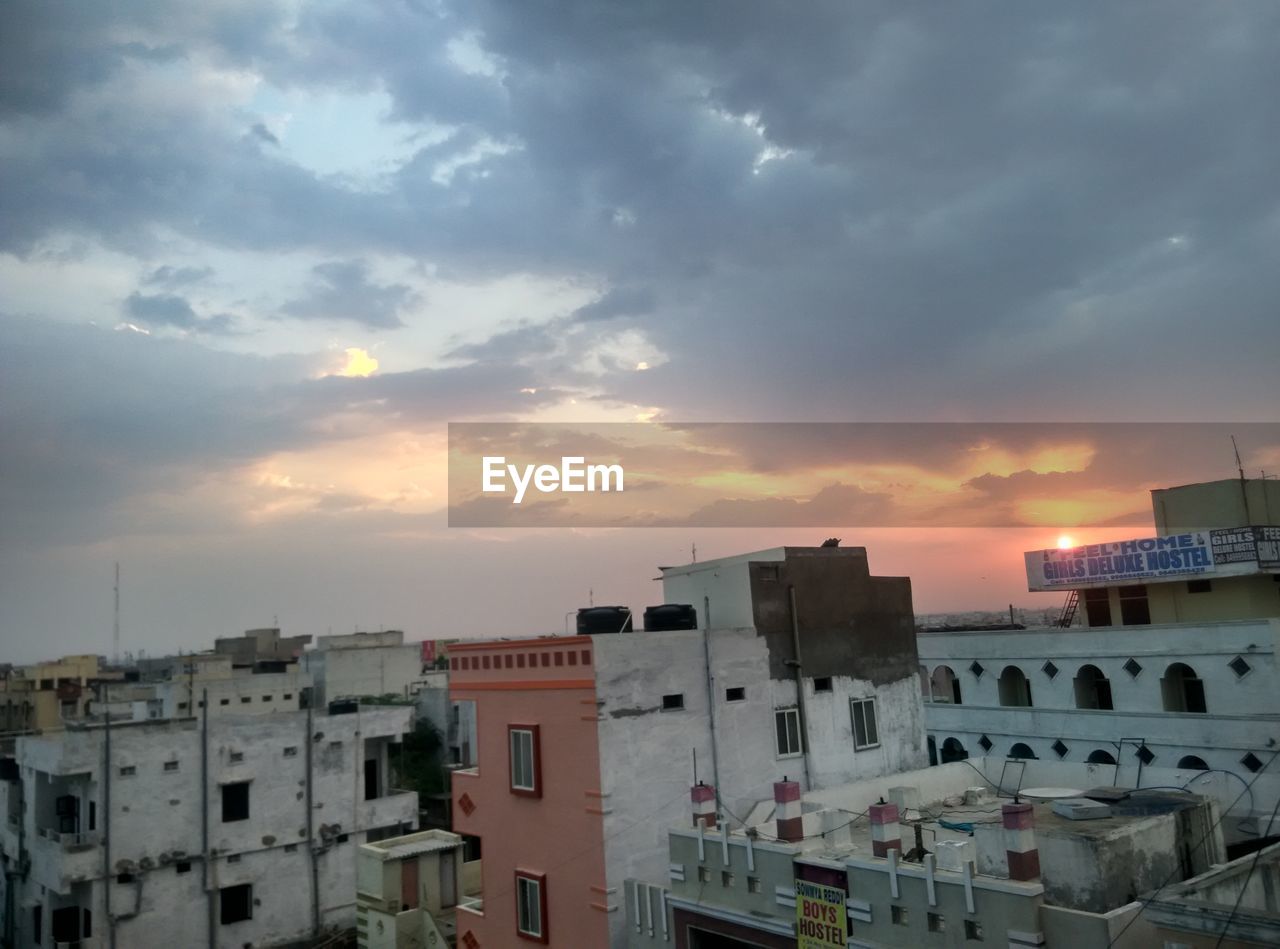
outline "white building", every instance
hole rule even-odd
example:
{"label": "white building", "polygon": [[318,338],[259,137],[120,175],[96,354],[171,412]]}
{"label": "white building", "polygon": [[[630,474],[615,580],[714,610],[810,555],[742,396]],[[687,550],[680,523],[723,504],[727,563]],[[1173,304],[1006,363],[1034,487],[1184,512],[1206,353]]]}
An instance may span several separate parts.
{"label": "white building", "polygon": [[[1115,784],[1140,782],[1143,769],[1168,768],[1186,772],[1194,790],[1198,774],[1219,771],[1238,776],[1241,786],[1271,766],[1280,745],[1280,675],[1275,658],[1280,637],[1280,529],[1250,523],[1280,509],[1280,483],[1232,480],[1153,491],[1157,537],[1026,554],[1029,588],[1070,592],[1068,615],[1076,602],[1083,627],[926,632],[917,636],[931,755],[940,762],[987,755],[1112,765]],[[1253,819],[1269,813],[1275,798],[1253,795]],[[1250,836],[1250,830],[1231,825],[1227,836]]]}
{"label": "white building", "polygon": [[61,734],[21,738],[0,773],[0,842],[5,870],[2,909],[5,936],[13,946],[142,947],[154,946],[215,947],[269,946],[355,925],[355,849],[360,843],[400,834],[416,826],[418,797],[389,787],[390,747],[409,728],[412,710],[406,707],[361,707],[354,713],[328,716],[298,710],[270,715],[212,715],[206,718],[71,727]]}
{"label": "white building", "polygon": [[329,702],[360,697],[389,696],[408,700],[414,697],[424,681],[420,643],[404,644],[402,631],[391,630],[380,632],[366,632],[318,637],[316,649],[305,651],[299,659],[301,670],[312,679],[315,707],[325,707]]}

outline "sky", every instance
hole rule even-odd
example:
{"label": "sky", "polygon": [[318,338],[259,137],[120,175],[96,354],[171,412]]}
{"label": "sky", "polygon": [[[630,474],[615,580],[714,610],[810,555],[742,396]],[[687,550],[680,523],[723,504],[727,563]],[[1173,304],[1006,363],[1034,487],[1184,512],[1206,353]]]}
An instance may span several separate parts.
{"label": "sky", "polygon": [[[658,601],[655,566],[776,545],[817,543],[830,534],[868,547],[874,572],[912,576],[918,611],[1051,604],[1025,590],[1020,551],[1054,544],[1049,525],[996,529],[785,528],[458,529],[446,521],[448,422],[1136,422],[1276,422],[1280,220],[1280,9],[1268,0],[1065,5],[733,2],[607,4],[592,0],[207,0],[203,2],[9,0],[0,20],[0,660],[111,650],[113,563],[122,565],[122,645],[127,651],[206,648],[215,636],[276,622],[292,634],[402,627],[411,639],[556,631],[587,598],[642,607]],[[1272,445],[1241,445],[1246,467],[1280,466]],[[1227,446],[1193,478],[1230,477],[1235,465]]]}

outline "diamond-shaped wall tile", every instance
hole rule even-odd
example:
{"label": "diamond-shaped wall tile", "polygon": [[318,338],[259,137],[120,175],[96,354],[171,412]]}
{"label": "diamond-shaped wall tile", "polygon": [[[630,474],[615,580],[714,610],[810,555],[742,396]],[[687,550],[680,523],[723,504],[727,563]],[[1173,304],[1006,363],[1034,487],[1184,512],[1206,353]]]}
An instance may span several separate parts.
{"label": "diamond-shaped wall tile", "polygon": [[1262,761],[1252,752],[1248,752],[1240,761],[1250,772],[1257,773],[1264,765]]}
{"label": "diamond-shaped wall tile", "polygon": [[1064,758],[1068,752],[1069,748],[1061,739],[1057,739],[1051,746],[1053,750],[1058,756],[1060,758]]}
{"label": "diamond-shaped wall tile", "polygon": [[993,743],[985,733],[979,738],[978,744],[983,748],[984,752],[989,751],[993,747]]}
{"label": "diamond-shaped wall tile", "polygon": [[1252,668],[1248,662],[1241,656],[1235,656],[1228,664],[1237,677],[1241,678],[1245,676]]}
{"label": "diamond-shaped wall tile", "polygon": [[1059,668],[1050,660],[1045,662],[1041,670],[1051,679],[1055,678],[1059,671]]}
{"label": "diamond-shaped wall tile", "polygon": [[1123,665],[1124,670],[1130,674],[1131,676],[1136,678],[1142,670],[1143,667],[1135,660],[1133,658],[1129,658]]}
{"label": "diamond-shaped wall tile", "polygon": [[460,808],[466,816],[470,816],[475,811],[476,807],[474,801],[470,798],[469,794],[465,792],[459,799],[458,803]]}
{"label": "diamond-shaped wall tile", "polygon": [[969,669],[975,677],[980,678],[985,670],[981,664],[975,660],[969,667]]}
{"label": "diamond-shaped wall tile", "polygon": [[1135,756],[1141,760],[1144,765],[1150,765],[1156,758],[1155,754],[1148,749],[1144,744],[1135,751]]}

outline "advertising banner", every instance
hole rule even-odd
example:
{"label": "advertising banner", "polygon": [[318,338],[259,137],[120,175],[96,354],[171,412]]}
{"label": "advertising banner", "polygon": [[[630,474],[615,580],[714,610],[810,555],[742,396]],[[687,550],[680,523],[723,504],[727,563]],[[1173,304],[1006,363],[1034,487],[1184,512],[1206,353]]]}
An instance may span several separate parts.
{"label": "advertising banner", "polygon": [[845,949],[847,941],[846,895],[844,889],[798,879],[795,882],[797,922],[797,949]]}
{"label": "advertising banner", "polygon": [[1029,589],[1034,591],[1113,585],[1153,578],[1191,576],[1214,572],[1215,563],[1208,531],[1196,532],[1102,543],[1062,549],[1049,549],[1027,552],[1025,558]]}
{"label": "advertising banner", "polygon": [[1253,563],[1257,558],[1256,532],[1262,529],[1250,527],[1235,528],[1214,530],[1210,532],[1212,554],[1215,565],[1223,565],[1233,563]]}

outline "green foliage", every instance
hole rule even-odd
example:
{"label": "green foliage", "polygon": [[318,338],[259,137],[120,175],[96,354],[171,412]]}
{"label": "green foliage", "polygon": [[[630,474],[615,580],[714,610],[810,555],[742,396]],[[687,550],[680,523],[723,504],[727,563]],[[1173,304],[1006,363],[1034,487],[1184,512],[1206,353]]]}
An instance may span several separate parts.
{"label": "green foliage", "polygon": [[412,731],[403,737],[400,753],[395,762],[399,777],[398,785],[406,790],[413,790],[420,794],[433,794],[447,791],[449,787],[447,770],[444,766],[444,742],[439,730],[429,721],[419,720]]}

